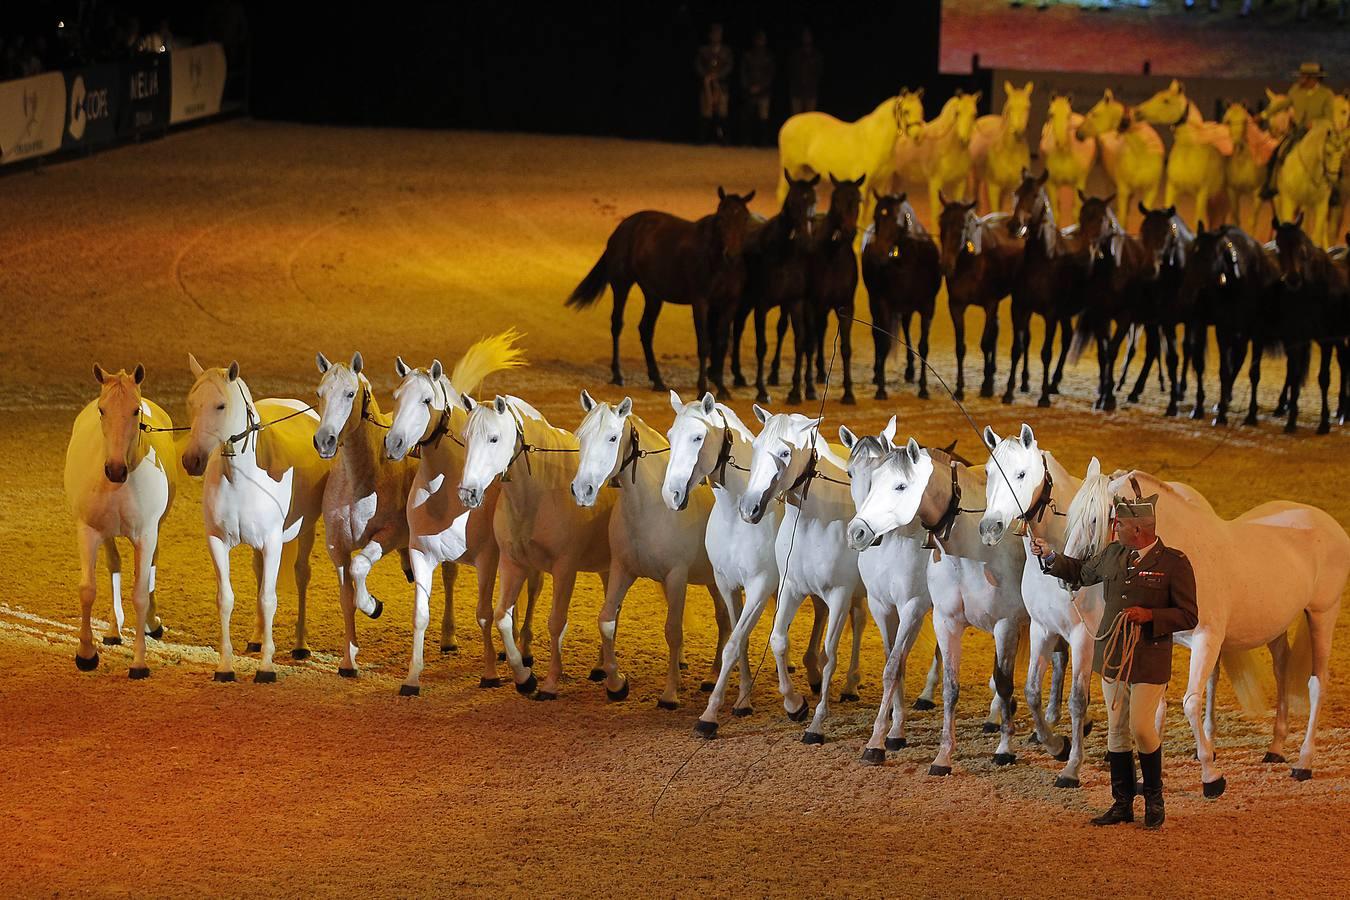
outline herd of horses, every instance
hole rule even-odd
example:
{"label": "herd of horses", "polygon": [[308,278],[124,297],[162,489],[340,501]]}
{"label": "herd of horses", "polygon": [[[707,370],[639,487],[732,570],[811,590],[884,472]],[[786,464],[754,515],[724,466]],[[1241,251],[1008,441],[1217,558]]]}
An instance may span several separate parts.
{"label": "herd of horses", "polygon": [[[793,328],[794,359],[789,404],[816,397],[815,382],[825,381],[825,336],[831,311],[837,319],[844,404],[855,403],[851,365],[854,298],[860,277],[868,295],[877,399],[887,399],[886,361],[894,348],[906,348],[905,379],[927,398],[929,329],[944,282],[955,333],[957,399],[964,399],[967,308],[983,309],[981,397],[994,397],[1000,303],[1010,297],[1013,335],[1004,403],[1030,391],[1031,319],[1045,321],[1039,406],[1050,406],[1066,362],[1095,347],[1099,368],[1096,409],[1115,410],[1139,342],[1144,362],[1126,399],[1139,402],[1155,365],[1168,416],[1178,414],[1194,375],[1193,419],[1207,415],[1204,379],[1211,331],[1218,346],[1219,398],[1213,409],[1215,424],[1227,424],[1234,384],[1246,362],[1252,390],[1244,423],[1255,424],[1262,358],[1275,352],[1287,356],[1286,377],[1275,413],[1294,432],[1315,344],[1319,349],[1320,434],[1350,414],[1350,265],[1344,246],[1324,250],[1328,207],[1350,131],[1350,99],[1337,97],[1338,124],[1315,125],[1292,149],[1278,172],[1270,241],[1254,237],[1261,175],[1289,118],[1287,112],[1266,116],[1268,132],[1247,108],[1234,103],[1223,123],[1205,122],[1175,81],[1148,101],[1129,110],[1109,92],[1084,116],[1073,112],[1068,97],[1053,97],[1041,143],[1042,173],[1032,176],[1025,133],[1033,86],[1007,86],[1004,114],[975,118],[976,95],[957,93],[933,122],[923,122],[922,92],[903,92],[854,124],[814,112],[792,117],[780,133],[780,211],[766,220],[749,212],[751,198],[719,191],[717,212],[694,222],[657,211],[638,212],[619,223],[601,256],[566,303],[586,308],[612,288],[612,384],[624,384],[618,351],[626,300],[635,284],[645,300],[639,331],[653,389],[665,389],[652,346],[657,317],[665,302],[692,306],[698,350],[698,389],[729,398],[724,369],[729,350],[733,386],[746,386],[740,356],[744,324],[755,316],[756,399],[763,404],[779,379],[784,333]],[[1202,212],[1226,188],[1235,224],[1190,226],[1177,211],[1176,199],[1189,192]],[[926,180],[937,221],[936,240],[895,182]],[[1098,152],[1117,190],[1105,199],[1086,195],[1084,189]],[[778,310],[778,345],[766,372],[768,312]],[[1176,124],[1172,154],[1164,161],[1163,142],[1149,122]],[[833,186],[827,213],[816,213],[816,191],[823,171]],[[980,203],[950,199],[947,192],[983,194],[994,211],[981,214]],[[1324,178],[1308,189],[1314,149]],[[1332,361],[1340,368],[1332,412]],[[917,345],[910,340],[915,315],[920,323]],[[1154,206],[1165,173],[1164,205]],[[1125,227],[1136,209],[1137,232]]]}
{"label": "herd of horses", "polygon": [[[658,583],[666,601],[667,672],[659,707],[679,705],[686,595],[691,584],[708,591],[719,631],[697,735],[716,737],[733,670],[740,672],[732,714],[751,716],[754,680],[746,643],[771,598],[777,602],[770,639],[784,712],[806,726],[803,743],[824,743],[843,631],[852,627],[852,653],[837,702],[857,702],[862,634],[870,612],[884,647],[883,695],[862,760],[875,765],[907,744],[904,674],[924,621],[931,617],[937,650],[919,709],[932,708],[935,683],[942,683],[943,727],[931,774],[952,772],[963,633],[971,627],[994,634],[993,701],[985,731],[998,732],[995,764],[1014,762],[1014,662],[1022,639],[1032,644],[1024,691],[1040,748],[1065,764],[1054,784],[1078,787],[1089,719],[1091,653],[1104,608],[1100,586],[1080,589],[1045,575],[1026,547],[1030,534],[1071,555],[1088,557],[1110,542],[1113,499],[1130,488],[1156,494],[1167,541],[1192,559],[1199,598],[1199,624],[1179,639],[1192,649],[1183,707],[1195,737],[1206,797],[1226,787],[1214,757],[1214,695],[1221,654],[1237,688],[1250,684],[1254,649],[1269,648],[1277,686],[1275,726],[1265,762],[1283,762],[1291,699],[1306,696],[1310,719],[1291,773],[1310,778],[1335,622],[1350,569],[1350,537],[1327,513],[1303,504],[1271,501],[1226,521],[1193,489],[1136,470],[1105,475],[1095,457],[1082,478],[1067,470],[1027,424],[1011,437],[982,432],[991,462],[975,466],[947,448],[898,439],[896,418],[876,436],[839,428],[842,448],[823,439],[820,419],[754,406],[758,434],[709,392],[689,403],[670,392],[673,419],[664,434],[635,413],[632,401],[602,402],[581,390],[582,419],[575,431],[559,427],[518,396],[472,399],[486,377],[524,364],[513,332],[475,343],[449,373],[438,361],[417,369],[397,359],[392,413],[382,410],[358,353],[346,364],[318,355],[317,402],[255,398],[237,364],[206,369],[190,356],[189,425],[180,426],[141,393],[146,371],[109,373],[95,365],[100,395],[78,414],[67,453],[66,486],[81,549],[79,670],[99,668],[91,621],[99,550],[106,552],[114,606],[103,644],[122,642],[121,560],[114,540],[128,538],[135,550],[133,679],[149,676],[145,644],[164,635],[156,601],[159,532],[183,473],[201,477],[205,541],[216,572],[220,636],[216,682],[234,682],[230,550],[250,546],[258,591],[250,653],[257,653],[254,682],[277,682],[274,631],[279,582],[293,574],[298,604],[291,660],[309,659],[305,605],[318,522],[336,575],[345,630],[337,674],[358,677],[356,610],[375,620],[385,607],[366,586],[370,570],[382,557],[397,553],[413,594],[411,661],[400,695],[420,694],[433,579],[439,568],[446,592],[439,649],[457,651],[452,592],[459,563],[476,569],[483,689],[499,686],[498,664],[505,660],[516,690],[539,701],[558,701],[564,682],[563,642],[576,578],[593,572],[603,585],[598,660],[590,675],[614,702],[630,695],[616,640],[624,599],[637,578]],[[815,709],[791,676],[788,629],[808,598],[816,614],[802,662]],[[545,573],[552,581],[547,674],[535,676],[532,619]],[[1072,657],[1068,736],[1057,734],[1067,657]],[[1049,706],[1041,704],[1046,665],[1053,665]]]}

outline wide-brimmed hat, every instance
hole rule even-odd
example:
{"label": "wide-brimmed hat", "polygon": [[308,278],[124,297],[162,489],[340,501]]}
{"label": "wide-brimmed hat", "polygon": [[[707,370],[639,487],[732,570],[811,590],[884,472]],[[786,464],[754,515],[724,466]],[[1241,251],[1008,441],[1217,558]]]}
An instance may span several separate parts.
{"label": "wide-brimmed hat", "polygon": [[1306,62],[1301,64],[1298,70],[1294,73],[1295,77],[1312,77],[1320,79],[1328,78],[1328,74],[1318,62]]}

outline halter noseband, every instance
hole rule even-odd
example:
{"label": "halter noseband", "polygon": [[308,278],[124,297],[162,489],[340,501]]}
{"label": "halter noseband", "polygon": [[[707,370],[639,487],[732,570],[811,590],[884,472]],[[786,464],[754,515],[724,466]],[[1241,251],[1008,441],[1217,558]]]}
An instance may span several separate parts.
{"label": "halter noseband", "polygon": [[[450,405],[448,395],[443,385],[437,380],[433,380],[440,391],[443,406],[440,417],[429,433],[411,447],[408,454],[411,458],[421,459],[423,449],[437,445],[440,438],[448,434],[451,415]],[[462,447],[464,443],[454,436],[450,435],[453,440]]]}
{"label": "halter noseband", "polygon": [[922,549],[936,549],[940,543],[948,541],[959,514],[963,511],[960,507],[961,493],[958,477],[957,462],[951,459],[950,463],[951,485],[951,493],[948,505],[937,522],[930,526],[920,520],[920,524],[926,529],[927,534]]}

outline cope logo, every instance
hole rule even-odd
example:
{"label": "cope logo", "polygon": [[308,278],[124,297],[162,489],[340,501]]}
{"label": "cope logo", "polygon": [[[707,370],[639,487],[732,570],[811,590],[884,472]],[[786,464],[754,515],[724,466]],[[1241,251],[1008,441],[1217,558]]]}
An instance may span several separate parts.
{"label": "cope logo", "polygon": [[107,118],[109,114],[108,88],[104,88],[88,91],[82,76],[77,76],[72,85],[68,133],[75,140],[81,140],[89,123]]}

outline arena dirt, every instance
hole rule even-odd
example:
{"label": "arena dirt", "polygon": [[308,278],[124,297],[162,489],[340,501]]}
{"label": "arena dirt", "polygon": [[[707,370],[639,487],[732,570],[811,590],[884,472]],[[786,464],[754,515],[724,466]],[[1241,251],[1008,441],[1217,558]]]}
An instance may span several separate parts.
{"label": "arena dirt", "polygon": [[[578,139],[306,128],[235,121],[0,180],[0,281],[6,339],[0,346],[0,719],[0,891],[7,895],[433,894],[866,895],[1160,894],[1346,894],[1350,695],[1337,680],[1349,652],[1337,645],[1313,781],[1293,783],[1285,766],[1260,765],[1270,723],[1239,717],[1227,683],[1220,685],[1220,761],[1231,786],[1219,802],[1204,801],[1179,704],[1186,654],[1179,652],[1167,734],[1168,824],[1162,835],[1127,827],[1104,834],[1084,822],[1108,797],[1100,731],[1090,737],[1082,791],[1051,788],[1058,765],[1025,741],[1029,722],[1019,717],[1018,765],[994,768],[991,741],[981,733],[991,641],[968,635],[955,775],[927,777],[939,722],[935,712],[913,715],[909,747],[875,770],[857,763],[878,697],[879,642],[868,624],[861,703],[837,706],[824,747],[803,747],[777,699],[771,658],[758,676],[754,718],[726,720],[720,740],[704,745],[691,736],[715,635],[706,596],[690,596],[682,708],[655,709],[665,656],[660,597],[644,582],[628,598],[619,648],[634,693],[617,705],[584,678],[595,653],[599,580],[581,576],[565,648],[568,674],[559,703],[533,704],[507,688],[481,691],[471,569],[458,579],[459,655],[430,654],[421,698],[395,696],[407,663],[411,596],[395,564],[381,563],[371,576],[386,615],[360,624],[362,678],[349,682],[334,675],[340,632],[334,577],[320,549],[310,601],[312,662],[282,666],[279,684],[255,687],[244,656],[237,685],[214,684],[214,583],[201,535],[199,483],[185,478],[163,533],[158,592],[168,634],[150,647],[151,679],[128,682],[129,648],[108,648],[96,674],[72,666],[78,568],[60,476],[72,416],[95,393],[90,366],[148,366],[147,394],[181,419],[191,350],[207,365],[239,360],[256,396],[313,396],[315,351],[340,359],[362,349],[381,401],[394,383],[393,358],[454,361],[473,338],[513,325],[524,332],[531,367],[488,386],[527,397],[559,425],[576,425],[578,389],[617,399],[608,382],[608,301],[581,315],[561,307],[622,214],[652,206],[695,217],[712,206],[716,186],[759,191],[755,210],[772,212],[774,160],[769,153]],[[1090,411],[1095,362],[1070,369],[1066,393],[1052,410],[973,399],[972,417],[1003,432],[1031,419],[1042,444],[1078,472],[1096,452],[1108,469],[1134,465],[1195,485],[1227,516],[1274,497],[1315,503],[1349,523],[1344,435],[1284,437],[1275,423],[1221,432],[1202,422],[1163,419],[1155,382],[1141,407],[1106,416]],[[876,430],[895,412],[905,432],[979,456],[976,436],[938,386],[927,403],[900,385],[886,404],[869,399],[870,339],[856,332],[859,407],[826,403],[826,429]],[[694,347],[687,309],[668,307],[657,344],[668,381],[691,396]],[[636,409],[664,430],[670,407],[643,379],[633,302],[622,350]],[[249,562],[235,554],[236,639],[248,638]],[[934,366],[953,372],[951,327],[943,304],[934,328]],[[276,633],[284,649],[295,607],[283,589]],[[1283,371],[1267,365],[1265,409]],[[754,662],[763,658],[765,625],[750,640]],[[108,615],[105,577],[95,615]],[[793,631],[800,649],[810,614]],[[748,391],[734,405],[749,416]]]}

